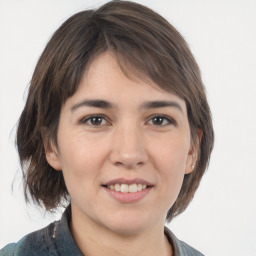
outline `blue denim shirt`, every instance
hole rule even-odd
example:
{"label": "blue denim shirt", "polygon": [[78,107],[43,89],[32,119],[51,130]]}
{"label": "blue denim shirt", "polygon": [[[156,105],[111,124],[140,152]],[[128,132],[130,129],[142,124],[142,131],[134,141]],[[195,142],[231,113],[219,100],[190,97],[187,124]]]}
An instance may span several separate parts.
{"label": "blue denim shirt", "polygon": [[[0,256],[34,256],[32,255],[41,256],[51,255],[54,256],[81,256],[83,255],[74,241],[69,228],[69,223],[71,216],[71,210],[69,205],[65,211],[62,216],[61,220],[52,223],[48,226],[42,229],[29,234],[22,238],[19,242],[10,244],[6,246],[0,250]],[[172,245],[174,249],[174,256],[204,256],[196,250],[185,243],[177,239],[169,229],[165,227],[165,233],[169,241]]]}

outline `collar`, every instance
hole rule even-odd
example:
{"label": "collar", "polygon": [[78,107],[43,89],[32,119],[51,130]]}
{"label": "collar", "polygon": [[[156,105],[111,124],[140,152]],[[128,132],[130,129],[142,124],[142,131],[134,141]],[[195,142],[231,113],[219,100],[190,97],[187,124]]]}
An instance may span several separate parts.
{"label": "collar", "polygon": [[55,222],[54,225],[53,231],[51,235],[52,241],[54,241],[54,245],[59,255],[82,256],[82,254],[75,242],[73,238],[70,230],[69,225],[71,218],[71,206],[69,205],[64,212],[60,221]]}
{"label": "collar", "polygon": [[[72,236],[69,225],[71,218],[71,205],[69,205],[65,210],[60,221],[58,221],[54,222],[54,226],[52,231],[51,234],[51,239],[53,242],[54,246],[57,251],[59,255],[68,255],[72,256],[74,255],[78,256],[82,256],[82,254],[75,242]],[[170,244],[172,245],[173,251],[174,256],[179,255],[178,240],[172,232],[165,226],[164,231],[165,234]]]}

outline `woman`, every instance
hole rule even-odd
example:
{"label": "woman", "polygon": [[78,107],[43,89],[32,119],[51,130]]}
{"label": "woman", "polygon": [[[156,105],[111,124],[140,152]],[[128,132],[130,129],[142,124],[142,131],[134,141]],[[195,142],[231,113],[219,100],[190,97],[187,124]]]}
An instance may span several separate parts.
{"label": "woman", "polygon": [[184,211],[193,197],[208,164],[213,144],[213,131],[210,112],[197,64],[182,36],[163,18],[151,10],[141,5],[126,1],[111,1],[96,10],[89,10],[78,13],[67,20],[55,33],[47,45],[38,62],[33,75],[26,104],[20,118],[17,133],[17,144],[21,163],[23,170],[25,198],[30,198],[49,212],[68,201],[68,205],[60,221],[55,222],[43,229],[27,235],[15,244],[9,244],[0,251],[0,255],[156,255],[203,255],[187,244],[178,240],[165,226],[165,221],[170,222],[172,218]]}

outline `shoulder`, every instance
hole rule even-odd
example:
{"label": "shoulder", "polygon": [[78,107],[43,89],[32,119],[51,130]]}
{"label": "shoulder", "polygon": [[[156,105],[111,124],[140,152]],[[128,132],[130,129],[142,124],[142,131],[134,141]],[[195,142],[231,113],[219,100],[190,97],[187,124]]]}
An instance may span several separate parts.
{"label": "shoulder", "polygon": [[56,221],[52,223],[46,227],[42,229],[29,234],[24,237],[19,241],[15,244],[10,244],[0,250],[0,256],[48,256],[48,255],[55,256],[59,255],[78,256],[82,256],[80,251],[73,239],[68,224],[70,220],[71,212],[69,205],[64,212],[60,221]]}
{"label": "shoulder", "polygon": [[9,244],[4,247],[5,248],[0,249],[0,256],[10,256],[14,255],[14,252],[16,245],[15,243],[11,243],[13,244]]}
{"label": "shoulder", "polygon": [[177,244],[179,249],[180,255],[181,256],[185,255],[188,256],[204,256],[203,254],[194,248],[184,242],[177,239]]}
{"label": "shoulder", "polygon": [[197,250],[186,243],[180,240],[166,227],[165,228],[165,233],[169,241],[172,245],[174,247],[175,255],[176,256],[205,256]]}
{"label": "shoulder", "polygon": [[53,229],[54,223],[51,223],[50,225],[42,229],[29,234],[25,236],[20,240],[16,243],[12,243],[7,245],[0,250],[0,256],[24,256],[31,255],[31,256],[35,255],[39,256],[40,255],[49,255],[51,252],[54,256],[54,254],[52,251],[52,243],[50,238],[50,234],[51,234]]}

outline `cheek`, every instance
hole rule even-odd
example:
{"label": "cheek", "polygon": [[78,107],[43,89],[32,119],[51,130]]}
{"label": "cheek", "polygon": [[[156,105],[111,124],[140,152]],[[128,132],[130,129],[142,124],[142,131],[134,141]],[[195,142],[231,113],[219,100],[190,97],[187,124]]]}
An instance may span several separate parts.
{"label": "cheek", "polygon": [[184,175],[186,167],[187,157],[188,159],[189,145],[188,140],[184,137],[173,136],[169,138],[167,138],[159,143],[154,142],[151,152],[152,158],[155,159],[155,164],[159,165],[161,167],[157,168],[158,170],[170,175]]}
{"label": "cheek", "polygon": [[72,136],[65,136],[65,134],[62,134],[62,138],[66,138],[64,140],[62,139],[59,144],[60,152],[60,159],[63,173],[64,177],[68,190],[72,189],[72,187],[76,189],[81,189],[83,190],[92,186],[96,185],[96,180],[100,173],[100,167],[103,163],[104,159],[104,153],[103,147],[99,147],[96,142],[89,139],[85,139],[82,134]]}
{"label": "cheek", "polygon": [[165,140],[160,143],[154,143],[155,147],[153,147],[151,153],[154,165],[157,172],[158,178],[164,193],[168,202],[171,200],[171,203],[176,200],[181,187],[183,181],[186,168],[186,164],[189,150],[189,144],[187,139],[183,137],[175,137],[169,138]]}
{"label": "cheek", "polygon": [[178,196],[181,189],[182,183],[183,183],[185,170],[184,157],[181,157],[181,158],[176,155],[172,155],[172,157],[168,156],[170,157],[165,156],[165,159],[159,169],[159,182],[161,191],[161,195],[164,208],[166,213],[175,202]]}

